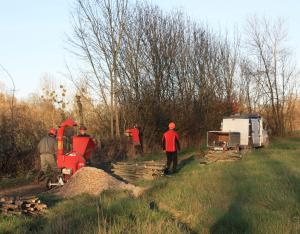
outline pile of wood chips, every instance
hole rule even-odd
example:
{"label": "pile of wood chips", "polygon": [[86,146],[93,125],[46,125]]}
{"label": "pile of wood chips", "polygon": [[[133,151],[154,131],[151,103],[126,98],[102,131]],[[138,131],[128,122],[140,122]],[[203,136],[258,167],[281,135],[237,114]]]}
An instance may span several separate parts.
{"label": "pile of wood chips", "polygon": [[157,161],[155,161],[151,160],[153,161],[133,162],[118,162],[114,164],[112,164],[112,170],[114,173],[127,181],[131,182],[136,180],[139,179],[152,180],[157,177],[164,175],[165,167],[165,162]]}
{"label": "pile of wood chips", "polygon": [[200,159],[200,164],[206,165],[217,162],[227,162],[240,160],[242,157],[240,153],[235,150],[223,151],[218,151],[208,150],[210,151],[206,152],[205,156]]}
{"label": "pile of wood chips", "polygon": [[65,185],[60,188],[55,194],[64,197],[71,197],[85,193],[92,195],[97,195],[106,190],[126,190],[132,193],[133,196],[137,197],[141,195],[144,189],[140,187],[125,183],[115,178],[104,171],[103,170],[91,167],[83,167],[76,172]]}
{"label": "pile of wood chips", "polygon": [[0,210],[2,215],[19,215],[23,214],[30,215],[36,215],[40,214],[47,209],[47,205],[42,203],[41,202],[38,197],[34,196],[28,196],[26,197],[0,197]]}

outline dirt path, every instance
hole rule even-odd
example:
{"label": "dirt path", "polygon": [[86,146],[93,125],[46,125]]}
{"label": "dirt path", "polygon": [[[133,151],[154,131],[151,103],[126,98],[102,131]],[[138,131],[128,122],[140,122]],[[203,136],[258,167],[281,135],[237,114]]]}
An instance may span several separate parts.
{"label": "dirt path", "polygon": [[[34,182],[31,183],[17,186],[16,186],[5,189],[0,189],[0,196],[26,196],[37,195],[46,191],[48,191],[47,190],[44,184],[38,184]],[[191,157],[195,156],[195,155],[194,151],[193,153],[189,153],[179,158],[178,163],[180,164],[179,167],[181,167],[185,165],[186,161],[187,161],[192,158]]]}
{"label": "dirt path", "polygon": [[31,184],[22,185],[5,189],[1,189],[0,192],[0,196],[24,196],[37,195],[47,190],[44,184],[30,183]]}

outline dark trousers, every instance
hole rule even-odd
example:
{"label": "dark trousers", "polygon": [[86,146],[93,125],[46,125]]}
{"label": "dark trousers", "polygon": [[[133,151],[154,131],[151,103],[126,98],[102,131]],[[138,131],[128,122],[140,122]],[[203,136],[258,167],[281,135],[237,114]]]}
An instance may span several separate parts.
{"label": "dark trousers", "polygon": [[167,172],[170,168],[172,162],[173,164],[173,172],[175,172],[177,167],[177,151],[173,152],[166,152],[167,160]]}
{"label": "dark trousers", "polygon": [[135,144],[134,146],[135,150],[135,155],[138,156],[136,155],[143,156],[143,148],[141,144]]}

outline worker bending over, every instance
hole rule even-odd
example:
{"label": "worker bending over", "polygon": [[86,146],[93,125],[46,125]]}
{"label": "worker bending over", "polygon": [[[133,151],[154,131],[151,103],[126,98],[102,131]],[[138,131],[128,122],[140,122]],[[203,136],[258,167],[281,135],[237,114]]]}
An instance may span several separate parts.
{"label": "worker bending over", "polygon": [[170,129],[163,134],[162,145],[164,151],[166,152],[167,160],[166,174],[170,173],[170,168],[172,162],[173,164],[173,168],[172,172],[175,173],[177,168],[177,151],[180,151],[180,148],[179,137],[177,133],[174,129],[175,129],[175,124],[174,122],[170,122],[168,127]]}
{"label": "worker bending over", "polygon": [[137,123],[136,125],[135,123],[134,128],[125,130],[127,131],[124,132],[128,134],[132,137],[132,141],[135,149],[135,155],[138,155],[143,156],[143,149],[141,133],[140,132]]}
{"label": "worker bending over", "polygon": [[39,172],[38,180],[41,180],[45,174],[49,172],[49,168],[52,171],[57,171],[56,155],[57,147],[57,143],[56,136],[57,132],[55,128],[51,128],[48,133],[48,135],[42,138],[38,145],[38,150],[40,155],[41,169],[40,174]]}

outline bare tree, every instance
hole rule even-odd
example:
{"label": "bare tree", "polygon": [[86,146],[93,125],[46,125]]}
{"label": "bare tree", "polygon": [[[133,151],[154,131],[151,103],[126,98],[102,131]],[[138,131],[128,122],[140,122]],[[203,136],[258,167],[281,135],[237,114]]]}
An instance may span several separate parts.
{"label": "bare tree", "polygon": [[248,42],[247,40],[249,59],[254,65],[251,72],[254,76],[256,80],[256,88],[261,91],[260,95],[259,104],[265,108],[270,107],[271,109],[271,125],[275,134],[281,135],[285,134],[286,129],[285,122],[285,115],[288,108],[288,97],[294,93],[295,89],[296,70],[291,60],[291,55],[285,45],[287,35],[283,21],[279,19],[273,22],[264,18],[261,19],[254,17],[248,20],[247,30]]}
{"label": "bare tree", "polygon": [[[287,120],[286,112],[292,110],[292,104],[288,104],[292,99],[293,95],[295,74],[289,60],[291,57],[284,48],[284,37],[280,34],[282,27],[274,24],[249,21],[248,32],[247,53],[241,54],[240,40],[236,35],[232,41],[229,36],[220,33],[216,34],[207,27],[197,24],[186,17],[179,11],[163,12],[157,7],[146,3],[138,3],[129,7],[126,0],[110,1],[91,1],[77,0],[77,10],[74,16],[74,35],[70,39],[76,50],[77,54],[86,61],[89,68],[82,73],[80,83],[84,79],[87,90],[92,91],[90,97],[100,97],[98,103],[89,102],[103,112],[99,116],[106,121],[103,125],[109,130],[111,138],[120,136],[120,125],[125,128],[126,124],[140,123],[146,137],[146,142],[150,145],[157,141],[169,120],[175,120],[181,127],[181,131],[192,139],[203,134],[207,130],[217,128],[223,116],[232,113],[232,104],[238,101],[242,110],[249,112],[259,112],[264,114],[271,122],[274,132],[281,135],[284,131]],[[268,115],[269,108],[272,114]]]}
{"label": "bare tree", "polygon": [[[127,0],[119,0],[115,1],[109,0],[100,1],[96,0],[91,1],[77,0],[77,11],[74,17],[74,38],[70,39],[71,43],[78,49],[78,53],[88,62],[91,68],[91,72],[87,77],[87,82],[91,89],[95,90],[97,95],[99,93],[108,109],[110,107],[110,123],[111,137],[114,138],[114,136],[120,137],[119,110],[118,100],[119,90],[118,86],[120,82],[118,74],[118,70],[117,66],[120,52],[121,44],[124,33],[125,22],[127,7]],[[107,97],[109,93],[109,98]]]}
{"label": "bare tree", "polygon": [[11,125],[10,127],[11,131],[11,140],[12,146],[14,149],[15,141],[15,133],[14,135],[15,129],[14,123],[15,119],[15,96],[16,88],[14,80],[12,76],[9,72],[4,66],[0,64],[1,69],[4,71],[9,78],[12,84],[12,92],[10,104],[11,120],[10,119]]}

